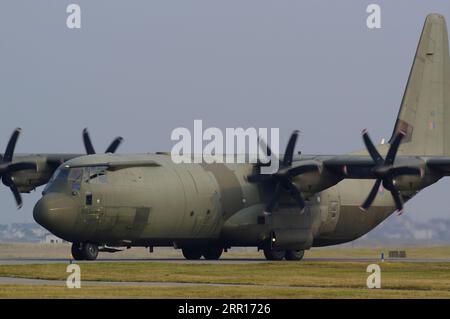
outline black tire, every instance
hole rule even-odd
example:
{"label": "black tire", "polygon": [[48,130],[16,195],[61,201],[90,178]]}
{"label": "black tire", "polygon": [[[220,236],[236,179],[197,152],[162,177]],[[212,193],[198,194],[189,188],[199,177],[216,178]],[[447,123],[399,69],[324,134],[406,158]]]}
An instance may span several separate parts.
{"label": "black tire", "polygon": [[304,250],[287,250],[285,254],[285,259],[291,261],[298,261],[303,259],[304,255]]}
{"label": "black tire", "polygon": [[188,260],[198,260],[200,259],[202,255],[202,251],[200,249],[196,248],[188,247],[184,247],[186,248],[182,248],[182,252],[184,257]]}
{"label": "black tire", "polygon": [[73,243],[71,249],[71,253],[74,260],[85,260],[81,247],[80,243]]}
{"label": "black tire", "polygon": [[99,252],[98,245],[91,243],[83,243],[82,245],[82,249],[85,260],[95,260],[97,257]]}
{"label": "black tire", "polygon": [[264,249],[264,255],[267,260],[278,261],[282,261],[285,256],[285,252],[284,250],[280,250]]}
{"label": "black tire", "polygon": [[217,260],[221,257],[223,250],[223,248],[221,247],[209,247],[211,248],[206,248],[203,253],[203,257],[208,260]]}

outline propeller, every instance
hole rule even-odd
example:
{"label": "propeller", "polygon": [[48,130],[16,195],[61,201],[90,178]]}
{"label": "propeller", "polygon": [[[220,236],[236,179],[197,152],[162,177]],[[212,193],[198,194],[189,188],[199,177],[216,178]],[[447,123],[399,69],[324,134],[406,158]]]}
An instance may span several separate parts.
{"label": "propeller", "polygon": [[[276,182],[274,194],[266,206],[265,211],[271,213],[275,208],[278,203],[283,192],[287,191],[294,200],[296,201],[302,212],[305,206],[305,202],[300,192],[292,181],[294,177],[310,172],[320,171],[319,165],[315,163],[309,163],[304,165],[292,167],[294,151],[299,133],[298,129],[291,134],[291,135],[287,145],[283,159],[276,159],[280,162],[278,172],[271,174],[261,174],[251,175],[247,177],[247,180],[252,183],[259,183],[272,181]],[[268,157],[272,154],[271,150],[261,138],[259,142],[267,151]]]}
{"label": "propeller", "polygon": [[375,166],[371,169],[376,178],[376,180],[368,196],[360,208],[362,211],[366,211],[370,207],[374,200],[381,184],[385,189],[389,190],[394,200],[398,212],[400,215],[403,211],[404,200],[399,190],[395,185],[394,180],[396,177],[406,175],[419,176],[423,177],[423,169],[418,167],[408,166],[393,166],[401,141],[406,134],[404,131],[400,131],[395,135],[393,140],[384,159],[377,150],[369,136],[367,130],[363,130],[362,133],[363,140],[369,154],[375,163]]}
{"label": "propeller", "polygon": [[13,163],[12,161],[14,154],[15,147],[19,136],[21,132],[21,128],[16,128],[13,133],[8,142],[5,152],[2,157],[0,154],[0,177],[4,185],[9,187],[15,198],[18,210],[22,207],[23,203],[20,193],[13,179],[12,174],[19,171],[32,169],[36,170],[37,166],[35,162],[19,162]]}
{"label": "propeller", "polygon": [[[84,145],[86,150],[87,155],[96,154],[95,150],[91,141],[91,139],[87,128],[85,128],[82,133]],[[105,153],[115,153],[115,152],[120,145],[122,143],[123,139],[122,137],[116,137],[111,143],[106,150]]]}

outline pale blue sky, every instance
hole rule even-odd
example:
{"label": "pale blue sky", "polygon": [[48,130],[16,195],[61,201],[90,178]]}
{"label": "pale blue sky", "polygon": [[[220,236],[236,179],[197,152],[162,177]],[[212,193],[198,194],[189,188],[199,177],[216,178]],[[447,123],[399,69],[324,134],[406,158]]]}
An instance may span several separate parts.
{"label": "pale blue sky", "polygon": [[[3,0],[0,4],[0,104],[3,111],[0,120],[0,149],[4,148],[13,129],[20,125],[24,130],[17,147],[17,152],[84,152],[80,134],[84,127],[89,127],[97,150],[104,149],[113,137],[121,134],[125,139],[120,152],[151,152],[171,149],[170,133],[177,126],[192,128],[194,119],[203,119],[205,125],[220,127],[279,127],[283,146],[292,130],[299,128],[302,132],[299,147],[304,153],[343,153],[362,148],[360,130],[367,127],[375,140],[390,137],[425,16],[431,12],[438,12],[450,19],[450,5],[444,1],[316,1],[223,0],[87,1],[35,1]],[[450,215],[450,181],[446,180],[424,191],[407,205],[406,212],[416,219]],[[32,221],[32,209],[40,194],[24,195],[24,208],[17,213],[10,190],[2,186],[0,190],[1,211],[0,223]],[[377,2],[382,8],[382,30],[369,30],[366,26],[366,5]],[[77,2],[82,8],[82,30],[66,29],[66,5]]]}

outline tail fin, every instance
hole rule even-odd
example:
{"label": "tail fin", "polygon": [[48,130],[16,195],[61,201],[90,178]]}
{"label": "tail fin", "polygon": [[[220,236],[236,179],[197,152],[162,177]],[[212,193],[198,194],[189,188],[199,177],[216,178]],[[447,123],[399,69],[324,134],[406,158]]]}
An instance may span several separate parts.
{"label": "tail fin", "polygon": [[448,36],[446,24],[444,17],[438,14],[429,14],[426,19],[416,53],[403,98],[391,141],[395,133],[402,130],[406,133],[398,154],[409,155],[450,155],[450,72]]}

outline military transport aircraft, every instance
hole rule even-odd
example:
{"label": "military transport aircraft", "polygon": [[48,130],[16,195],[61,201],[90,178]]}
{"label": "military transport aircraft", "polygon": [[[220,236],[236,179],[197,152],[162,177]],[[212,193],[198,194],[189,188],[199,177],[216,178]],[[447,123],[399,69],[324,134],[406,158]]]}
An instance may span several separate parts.
{"label": "military transport aircraft", "polygon": [[[152,249],[157,246],[171,246],[181,249],[186,259],[219,259],[223,251],[233,246],[254,246],[262,249],[268,260],[302,260],[304,251],[312,247],[338,244],[351,241],[367,233],[395,211],[402,212],[404,204],[422,189],[431,185],[450,173],[450,70],[448,36],[444,17],[438,14],[431,14],[426,19],[392,136],[388,144],[374,145],[365,129],[362,135],[366,150],[346,155],[305,155],[294,153],[298,132],[291,135],[277,172],[269,175],[260,173],[261,164],[225,164],[221,163],[175,164],[166,153],[129,155],[113,154],[123,139],[116,138],[104,154],[96,154],[87,131],[82,132],[87,154],[49,154],[13,155],[20,130],[14,132],[0,161],[0,175],[4,184],[11,189],[20,208],[22,203],[20,192],[27,192],[46,183],[42,197],[35,206],[33,216],[38,223],[56,235],[72,243],[72,256],[78,260],[95,260],[99,251],[116,252],[121,247],[144,246]],[[262,140],[262,147],[269,149]]]}

